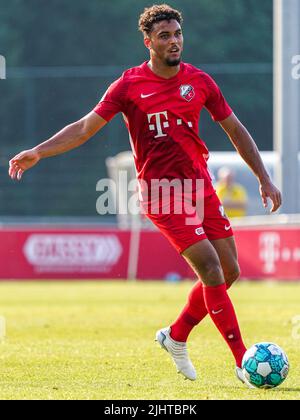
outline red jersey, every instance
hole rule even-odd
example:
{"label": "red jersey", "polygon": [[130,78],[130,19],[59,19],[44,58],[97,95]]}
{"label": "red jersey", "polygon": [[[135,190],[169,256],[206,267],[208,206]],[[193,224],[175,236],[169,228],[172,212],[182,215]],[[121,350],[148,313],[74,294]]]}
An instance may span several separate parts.
{"label": "red jersey", "polygon": [[151,180],[171,179],[204,179],[205,195],[209,195],[214,192],[210,177],[207,170],[208,149],[204,142],[199,136],[199,120],[201,111],[204,107],[209,111],[214,121],[221,121],[227,118],[232,112],[216,83],[209,75],[189,64],[181,63],[179,72],[173,77],[166,79],[155,74],[146,62],[141,65],[125,71],[122,76],[109,87],[94,111],[107,121],[111,120],[116,113],[122,112],[130,135],[130,139],[136,166],[138,179],[143,180],[150,184]]}

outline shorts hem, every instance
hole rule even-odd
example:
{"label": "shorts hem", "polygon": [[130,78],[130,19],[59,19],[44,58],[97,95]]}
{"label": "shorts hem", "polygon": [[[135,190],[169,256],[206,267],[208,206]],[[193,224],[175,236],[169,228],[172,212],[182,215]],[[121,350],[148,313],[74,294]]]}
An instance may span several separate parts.
{"label": "shorts hem", "polygon": [[206,237],[210,240],[226,239],[232,237],[234,237],[234,234],[232,230],[231,232],[225,233],[222,235],[217,235],[219,234],[213,235],[208,235],[208,237]]}
{"label": "shorts hem", "polygon": [[183,247],[176,246],[176,248],[181,255],[184,251],[185,251],[190,247],[194,245],[199,242],[201,242],[206,239],[208,239],[206,235],[202,235],[201,237],[197,238],[196,237],[194,241],[192,241],[187,245],[181,246]]}
{"label": "shorts hem", "polygon": [[181,254],[185,251],[190,247],[194,245],[199,242],[203,241],[204,239],[208,239],[209,241],[214,240],[228,239],[229,238],[234,237],[233,231],[232,233],[228,233],[227,235],[222,235],[221,237],[216,235],[215,236],[213,235],[208,237],[207,234],[202,236],[201,238],[194,239],[196,240],[192,242],[188,245],[181,247],[176,246],[177,251]]}

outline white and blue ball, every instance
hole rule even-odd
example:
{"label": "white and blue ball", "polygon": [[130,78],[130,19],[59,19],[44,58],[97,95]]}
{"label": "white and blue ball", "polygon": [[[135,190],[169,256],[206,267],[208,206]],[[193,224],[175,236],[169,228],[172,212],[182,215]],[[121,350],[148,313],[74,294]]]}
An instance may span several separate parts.
{"label": "white and blue ball", "polygon": [[276,387],[282,383],[287,377],[289,370],[289,364],[288,359],[284,351],[277,345],[273,343],[266,342],[264,343],[259,343],[252,346],[245,354],[242,361],[242,366],[243,372],[247,380],[253,385],[258,388],[263,388],[267,389]]}

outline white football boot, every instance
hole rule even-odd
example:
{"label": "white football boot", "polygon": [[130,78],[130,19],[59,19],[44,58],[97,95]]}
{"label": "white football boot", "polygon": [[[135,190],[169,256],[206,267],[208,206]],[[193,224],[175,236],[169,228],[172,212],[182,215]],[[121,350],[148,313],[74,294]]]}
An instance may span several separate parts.
{"label": "white football boot", "polygon": [[185,342],[179,342],[172,339],[170,335],[171,328],[169,327],[157,331],[155,341],[157,341],[163,349],[167,351],[170,355],[177,368],[177,372],[182,374],[185,378],[193,381],[196,380],[197,375],[194,367],[189,358],[187,350],[187,346]]}
{"label": "white football boot", "polygon": [[249,388],[251,389],[255,389],[255,388],[247,379],[244,374],[242,369],[236,366],[236,375],[239,380]]}

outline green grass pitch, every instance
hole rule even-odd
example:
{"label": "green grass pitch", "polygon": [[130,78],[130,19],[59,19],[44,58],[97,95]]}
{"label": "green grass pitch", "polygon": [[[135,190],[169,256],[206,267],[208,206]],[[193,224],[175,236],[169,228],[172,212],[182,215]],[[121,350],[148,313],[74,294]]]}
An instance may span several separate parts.
{"label": "green grass pitch", "polygon": [[198,379],[194,382],[187,381],[177,374],[170,358],[153,340],[156,330],[171,323],[183,306],[192,283],[186,282],[175,284],[162,282],[130,283],[113,281],[109,282],[60,282],[0,283],[0,314],[6,321],[7,337],[0,345],[0,399],[73,399],[130,400],[169,399],[173,400],[208,399],[300,399],[300,284],[242,283],[235,285],[230,291],[238,316],[247,347],[259,341],[272,341],[284,348],[288,355],[291,366],[289,376],[279,388],[272,390],[248,390],[234,377],[234,365],[231,353],[208,317],[192,332],[189,342],[190,356],[198,372]]}

